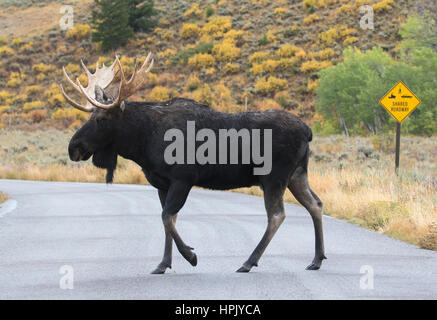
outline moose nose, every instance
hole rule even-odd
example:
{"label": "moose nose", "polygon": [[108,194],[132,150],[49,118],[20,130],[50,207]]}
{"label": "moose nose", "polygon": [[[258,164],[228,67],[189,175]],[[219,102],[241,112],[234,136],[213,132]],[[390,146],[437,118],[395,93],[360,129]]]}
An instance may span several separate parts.
{"label": "moose nose", "polygon": [[84,149],[81,143],[73,140],[73,141],[70,142],[68,149],[70,159],[75,162],[81,161],[83,157],[82,154],[84,153]]}

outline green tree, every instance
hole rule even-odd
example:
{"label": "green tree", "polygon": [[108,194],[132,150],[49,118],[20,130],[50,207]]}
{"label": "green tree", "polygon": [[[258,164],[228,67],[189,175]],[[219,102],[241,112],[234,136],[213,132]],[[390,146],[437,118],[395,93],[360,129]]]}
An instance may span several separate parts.
{"label": "green tree", "polygon": [[154,7],[154,0],[145,0],[147,1],[139,0],[128,0],[130,9],[129,16],[130,14],[129,20],[129,24],[135,32],[143,31],[144,32],[148,31],[153,28],[156,24],[156,20],[155,15],[157,14],[157,10]]}
{"label": "green tree", "polygon": [[129,0],[95,0],[96,9],[92,13],[93,28],[92,39],[96,42],[101,42],[102,50],[106,51],[117,48],[120,46],[124,46],[133,35],[133,30],[129,23],[130,14],[129,5]]}

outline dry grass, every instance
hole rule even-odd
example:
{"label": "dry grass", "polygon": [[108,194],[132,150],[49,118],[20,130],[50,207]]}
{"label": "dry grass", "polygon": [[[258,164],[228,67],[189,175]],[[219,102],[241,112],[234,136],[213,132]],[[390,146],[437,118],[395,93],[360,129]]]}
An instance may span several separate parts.
{"label": "dry grass", "polygon": [[[406,137],[402,139],[401,172],[397,177],[393,168],[394,159],[392,141],[392,137],[352,138],[348,139],[340,136],[333,137],[316,137],[311,144],[313,152],[310,163],[309,177],[311,186],[324,202],[324,210],[326,214],[353,222],[365,227],[401,240],[429,249],[437,250],[437,151],[435,138]],[[105,171],[94,167],[88,162],[78,165],[69,161],[66,147],[73,131],[62,131],[48,130],[35,132],[13,131],[0,131],[0,179],[12,179],[56,181],[105,182]],[[120,158],[113,183],[140,184],[147,183],[139,167],[132,162]],[[261,196],[259,188],[254,187],[234,190],[240,192]],[[285,196],[286,201],[296,203],[294,198],[288,190]]]}
{"label": "dry grass", "polygon": [[[2,8],[0,15],[0,36],[4,36],[7,37],[11,35],[15,37],[21,36],[27,38],[31,36],[40,35],[50,29],[59,27],[59,21],[62,16],[60,13],[60,9],[63,3],[49,3],[43,7],[35,6],[31,6],[26,8],[14,7]],[[92,0],[76,0],[74,4],[78,7],[86,8],[91,4]]]}
{"label": "dry grass", "polygon": [[1,192],[0,193],[0,204],[6,201],[7,199],[8,201],[8,196],[5,194]]}
{"label": "dry grass", "polygon": [[[340,169],[319,166],[309,171],[310,185],[323,201],[325,214],[352,222],[386,235],[430,249],[437,250],[437,230],[433,226],[437,220],[437,183],[431,179],[420,181],[405,174],[397,177],[393,170],[384,170],[384,168],[369,168],[365,171],[359,166]],[[257,187],[234,190],[240,192],[256,195],[263,195]],[[291,193],[287,190],[285,197],[286,202],[297,203]]]}

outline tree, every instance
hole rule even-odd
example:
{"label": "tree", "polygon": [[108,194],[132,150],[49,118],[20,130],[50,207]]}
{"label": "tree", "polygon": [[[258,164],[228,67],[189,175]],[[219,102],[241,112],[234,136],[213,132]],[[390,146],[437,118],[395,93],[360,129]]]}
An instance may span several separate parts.
{"label": "tree", "polygon": [[96,9],[92,13],[93,28],[94,30],[92,36],[93,41],[97,42],[101,42],[102,50],[107,51],[116,48],[120,46],[124,46],[133,35],[133,28],[129,25],[130,15],[130,9],[129,5],[131,0],[95,0]]}
{"label": "tree", "polygon": [[143,31],[144,32],[148,31],[153,28],[156,24],[156,19],[153,17],[157,14],[157,10],[154,7],[154,0],[145,0],[147,1],[139,0],[129,0],[129,6],[130,10],[129,15],[130,15],[129,20],[129,24],[135,32]]}

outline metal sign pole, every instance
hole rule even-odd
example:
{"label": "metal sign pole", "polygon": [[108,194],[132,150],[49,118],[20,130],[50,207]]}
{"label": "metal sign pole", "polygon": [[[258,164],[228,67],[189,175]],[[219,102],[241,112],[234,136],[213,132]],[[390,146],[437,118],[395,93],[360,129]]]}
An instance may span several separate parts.
{"label": "metal sign pole", "polygon": [[402,123],[398,122],[396,124],[396,146],[395,165],[395,169],[397,175],[399,172],[400,154],[400,138],[401,128],[401,124]]}

